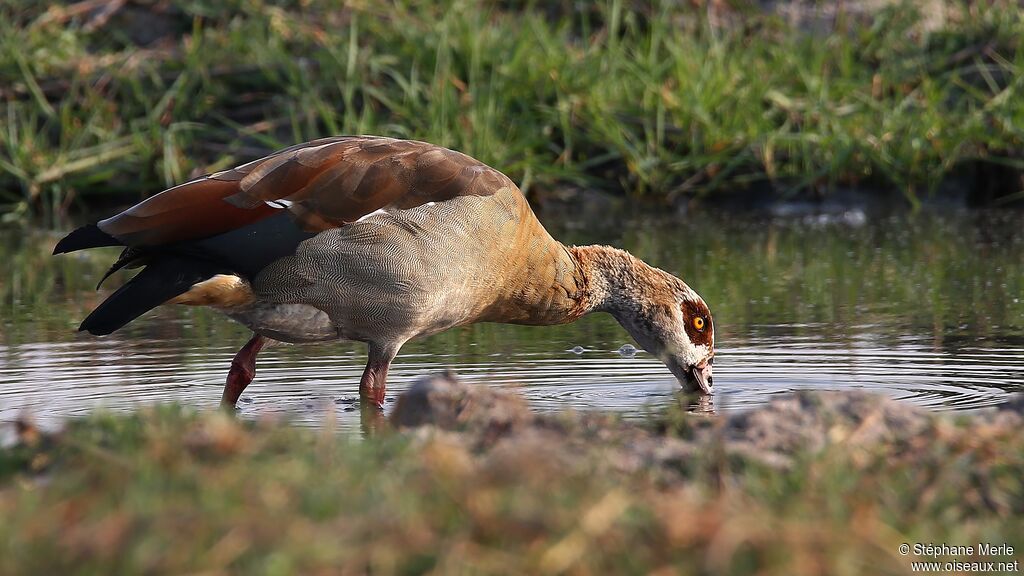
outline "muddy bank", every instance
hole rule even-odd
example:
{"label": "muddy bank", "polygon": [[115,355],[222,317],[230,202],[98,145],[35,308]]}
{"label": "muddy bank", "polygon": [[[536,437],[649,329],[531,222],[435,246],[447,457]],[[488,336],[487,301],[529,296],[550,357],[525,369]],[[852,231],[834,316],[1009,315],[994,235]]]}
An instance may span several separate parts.
{"label": "muddy bank", "polygon": [[788,470],[797,459],[811,457],[834,448],[876,456],[884,454],[912,456],[920,447],[945,442],[951,446],[1009,435],[1024,425],[1024,400],[1019,397],[1001,410],[955,417],[866,392],[794,392],[750,411],[714,417],[670,410],[649,423],[630,423],[608,414],[568,412],[551,415],[532,412],[521,398],[505,391],[460,383],[455,375],[447,374],[421,379],[400,397],[390,420],[396,428],[409,431],[425,442],[439,440],[455,444],[491,463],[525,462],[555,466],[594,465],[625,473],[660,471],[659,478],[670,481],[684,480],[693,471],[688,464],[715,453],[723,460]]}

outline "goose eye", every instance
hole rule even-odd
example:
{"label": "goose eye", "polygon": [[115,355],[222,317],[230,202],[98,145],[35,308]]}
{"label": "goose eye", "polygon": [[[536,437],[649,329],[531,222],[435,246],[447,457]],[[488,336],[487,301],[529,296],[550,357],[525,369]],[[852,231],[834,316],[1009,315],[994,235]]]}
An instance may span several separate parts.
{"label": "goose eye", "polygon": [[705,320],[701,317],[695,317],[692,322],[694,328],[699,331],[704,329],[705,325]]}

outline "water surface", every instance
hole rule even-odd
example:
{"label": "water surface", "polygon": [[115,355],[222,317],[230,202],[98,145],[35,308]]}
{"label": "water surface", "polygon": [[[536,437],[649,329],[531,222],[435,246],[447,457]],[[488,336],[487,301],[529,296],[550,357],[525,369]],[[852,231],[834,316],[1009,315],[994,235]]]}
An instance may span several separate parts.
{"label": "water surface", "polygon": [[[651,263],[681,276],[707,300],[716,319],[715,398],[699,409],[720,412],[750,408],[792,389],[870,390],[938,410],[974,410],[999,405],[1024,386],[1024,215],[1016,212],[964,212],[881,215],[853,212],[827,216],[629,215],[599,226],[599,219],[547,214],[543,218],[557,237],[573,243],[605,243],[624,247]],[[59,234],[10,229],[0,236],[0,257],[7,269],[0,280],[3,331],[0,335],[0,422],[9,422],[26,410],[46,424],[102,406],[122,410],[159,402],[179,402],[199,407],[215,407],[232,355],[250,336],[243,328],[210,311],[179,308],[159,309],[108,338],[76,333],[77,323],[126,276],[114,276],[99,294],[92,288],[118,251],[111,249],[57,258],[48,255]],[[676,401],[677,384],[664,366],[645,353],[619,354],[630,338],[609,316],[595,315],[565,327],[482,325],[462,328],[406,345],[389,375],[389,401],[422,375],[449,367],[473,384],[516,389],[538,410],[611,410],[638,419]],[[316,423],[332,411],[343,429],[358,427],[357,384],[366,355],[362,344],[339,343],[269,348],[260,355],[257,378],[242,397],[241,410],[245,415],[286,414],[299,422]]]}

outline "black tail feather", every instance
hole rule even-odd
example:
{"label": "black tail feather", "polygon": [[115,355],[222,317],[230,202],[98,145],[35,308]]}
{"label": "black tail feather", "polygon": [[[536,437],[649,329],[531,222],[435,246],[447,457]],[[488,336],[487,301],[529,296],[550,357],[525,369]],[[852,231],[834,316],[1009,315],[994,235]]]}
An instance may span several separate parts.
{"label": "black tail feather", "polygon": [[54,255],[90,248],[109,246],[123,246],[123,243],[99,229],[97,225],[92,224],[81,227],[73,231],[59,241],[53,251]]}
{"label": "black tail feather", "polygon": [[221,266],[207,261],[166,256],[151,262],[138,274],[117,290],[95,309],[82,323],[78,330],[90,332],[95,335],[108,335],[153,308],[187,291],[195,284],[227,270]]}
{"label": "black tail feather", "polygon": [[131,247],[127,247],[101,278],[95,287],[97,291],[109,277],[122,268],[135,268],[148,263],[152,256],[143,249]]}

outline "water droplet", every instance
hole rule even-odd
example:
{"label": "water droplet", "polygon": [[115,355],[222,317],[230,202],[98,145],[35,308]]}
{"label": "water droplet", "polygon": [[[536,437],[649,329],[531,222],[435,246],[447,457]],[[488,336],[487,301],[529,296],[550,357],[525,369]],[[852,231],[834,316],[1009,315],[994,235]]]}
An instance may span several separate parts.
{"label": "water droplet", "polygon": [[578,355],[582,355],[586,350],[584,347],[577,345],[567,351]]}
{"label": "water droplet", "polygon": [[623,344],[618,350],[619,356],[628,357],[633,357],[637,352],[637,348],[630,344]]}

